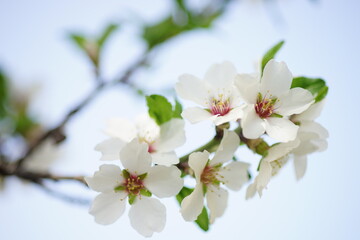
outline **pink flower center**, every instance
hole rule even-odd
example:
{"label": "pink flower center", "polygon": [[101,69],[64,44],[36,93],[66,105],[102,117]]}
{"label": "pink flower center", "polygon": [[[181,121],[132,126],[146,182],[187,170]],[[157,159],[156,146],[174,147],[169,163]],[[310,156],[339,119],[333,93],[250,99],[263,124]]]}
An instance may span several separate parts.
{"label": "pink flower center", "polygon": [[125,188],[126,191],[130,194],[135,195],[139,195],[141,189],[144,189],[144,185],[142,180],[139,176],[135,175],[131,175],[127,178],[126,178],[123,184]]}
{"label": "pink flower center", "polygon": [[218,115],[223,116],[225,115],[231,110],[230,103],[229,99],[224,100],[221,96],[220,100],[218,99],[213,98],[210,106],[210,110],[213,115]]}
{"label": "pink flower center", "polygon": [[259,117],[265,119],[263,118],[267,118],[274,114],[274,106],[277,101],[277,98],[272,98],[262,97],[262,93],[258,93],[257,101],[255,105],[255,110]]}

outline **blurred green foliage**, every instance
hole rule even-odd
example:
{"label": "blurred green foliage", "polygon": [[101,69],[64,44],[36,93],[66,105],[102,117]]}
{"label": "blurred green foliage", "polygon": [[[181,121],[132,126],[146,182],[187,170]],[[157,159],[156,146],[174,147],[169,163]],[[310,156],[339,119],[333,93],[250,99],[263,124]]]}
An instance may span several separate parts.
{"label": "blurred green foliage", "polygon": [[209,1],[208,5],[199,11],[193,10],[188,6],[184,0],[174,0],[175,5],[174,10],[174,14],[168,16],[153,24],[145,25],[144,24],[142,36],[146,43],[149,50],[165,42],[170,39],[179,35],[185,32],[201,28],[210,28],[215,20],[224,13],[226,7],[230,1],[229,0],[217,1]]}
{"label": "blurred green foliage", "polygon": [[146,101],[147,103],[149,116],[155,120],[155,121],[159,126],[173,118],[181,118],[182,106],[177,100],[174,107],[164,96],[158,95],[149,95],[151,96],[146,96]]}
{"label": "blurred green foliage", "polygon": [[5,134],[5,133],[13,135],[18,134],[22,136],[28,141],[32,136],[33,131],[39,126],[35,119],[30,115],[28,110],[29,100],[27,97],[13,95],[10,87],[10,83],[9,79],[4,72],[0,69],[0,131],[1,135]]}

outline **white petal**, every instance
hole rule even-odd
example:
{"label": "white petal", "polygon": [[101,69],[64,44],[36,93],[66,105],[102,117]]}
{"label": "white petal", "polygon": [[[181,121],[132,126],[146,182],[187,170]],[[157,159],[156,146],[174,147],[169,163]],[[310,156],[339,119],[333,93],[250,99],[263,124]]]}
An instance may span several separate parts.
{"label": "white petal", "polygon": [[219,116],[216,118],[214,120],[215,125],[217,125],[217,126],[227,122],[234,121],[238,120],[239,118],[243,117],[243,107],[237,107],[231,110],[230,111],[230,112],[223,116]]}
{"label": "white petal", "polygon": [[85,177],[85,180],[89,187],[94,190],[98,192],[104,192],[109,193],[114,192],[114,188],[120,185],[123,181],[122,173],[121,169],[117,166],[115,165],[105,164],[100,166],[99,171],[95,172],[93,177]]}
{"label": "white petal", "polygon": [[299,122],[306,121],[312,121],[318,117],[322,111],[323,108],[325,104],[325,100],[320,101],[322,102],[318,102],[313,104],[306,110],[300,114],[296,115],[293,117],[294,121],[301,121]]}
{"label": "white petal", "polygon": [[112,118],[114,119],[110,119],[107,123],[107,126],[105,130],[105,133],[112,137],[118,138],[126,142],[130,141],[137,136],[137,130],[134,124],[131,122],[125,119],[117,118]]}
{"label": "white petal", "polygon": [[250,104],[255,104],[256,102],[257,96],[260,91],[260,82],[258,77],[256,76],[251,75],[247,74],[240,74],[238,75],[237,75],[234,82],[241,96],[244,101]]}
{"label": "white petal", "polygon": [[164,152],[166,153],[157,152],[151,153],[152,161],[154,164],[158,164],[166,166],[168,166],[179,163],[179,159],[174,151],[170,151],[172,152]]}
{"label": "white petal", "polygon": [[306,171],[307,165],[307,157],[306,155],[302,156],[296,156],[295,154],[294,159],[294,164],[296,176],[296,179],[299,180],[303,177]]}
{"label": "white petal", "polygon": [[278,141],[282,142],[286,142],[294,140],[296,138],[297,132],[299,127],[292,122],[286,118],[283,118],[272,117],[265,119],[265,125],[266,133],[272,138]]}
{"label": "white petal", "polygon": [[160,128],[152,118],[147,114],[144,114],[137,117],[136,120],[137,135],[142,141],[151,142],[155,141],[159,136],[160,134]]}
{"label": "white petal", "polygon": [[270,95],[277,97],[288,91],[289,91],[292,81],[293,77],[287,66],[284,62],[277,62],[274,60],[270,60],[266,65],[264,69],[263,76],[261,80],[261,92],[264,96],[266,95],[270,97]]}
{"label": "white petal", "polygon": [[288,93],[282,96],[279,96],[278,101],[275,107],[278,105],[279,106],[276,110],[276,114],[277,113],[284,116],[289,116],[294,114],[298,114],[304,111],[314,102],[312,94],[308,90],[301,88],[294,88],[289,90]]}
{"label": "white petal", "polygon": [[211,224],[214,223],[215,219],[222,216],[224,213],[227,206],[228,198],[228,191],[219,187],[211,186],[209,186],[206,195],[207,201],[207,205],[210,211],[210,219],[209,219]]}
{"label": "white petal", "polygon": [[270,164],[266,161],[263,160],[261,163],[259,173],[255,180],[256,182],[256,188],[260,197],[262,196],[262,192],[264,188],[265,189],[271,178],[272,174],[272,168]]}
{"label": "white petal", "polygon": [[181,116],[184,118],[185,118],[191,122],[192,124],[197,123],[201,121],[208,120],[212,120],[212,121],[217,118],[217,116],[212,114],[204,109],[197,107],[190,107],[192,108],[187,108],[182,112]]}
{"label": "white petal", "polygon": [[216,152],[213,158],[210,162],[211,165],[216,165],[220,163],[224,163],[230,161],[234,155],[234,153],[237,149],[239,147],[240,141],[239,137],[238,136],[235,132],[231,131],[224,130],[224,135]]}
{"label": "white petal", "polygon": [[211,66],[205,75],[204,80],[209,83],[213,86],[217,88],[225,88],[233,83],[235,76],[237,72],[236,69],[232,63],[228,62],[224,62],[220,64],[215,64]]}
{"label": "white petal", "polygon": [[201,183],[198,183],[195,187],[194,191],[189,195],[183,199],[181,203],[181,207],[180,211],[185,221],[195,221],[197,218],[201,213],[204,206],[203,189],[202,191],[203,188]]}
{"label": "white petal", "polygon": [[246,138],[253,139],[259,138],[265,131],[265,127],[264,120],[259,117],[256,113],[254,107],[254,105],[248,105],[244,110],[244,116],[242,120],[241,121],[241,125],[243,129],[243,133]]}
{"label": "white petal", "polygon": [[176,148],[182,146],[185,142],[185,134],[184,127],[185,123],[184,120],[180,119],[171,119],[171,120],[165,123],[160,126],[160,136],[157,142],[154,143],[154,146],[157,151],[164,152],[168,152],[172,151]]}
{"label": "white petal", "polygon": [[312,133],[316,134],[319,139],[325,139],[329,137],[329,134],[327,130],[320,124],[316,122],[312,121],[302,121],[299,130],[299,132],[305,132]]}
{"label": "white petal", "polygon": [[177,95],[184,99],[193,101],[194,102],[204,107],[206,107],[206,103],[208,98],[208,89],[207,84],[196,77],[192,75],[186,74],[179,76],[179,80],[175,87],[176,93],[177,91]]}
{"label": "white petal", "polygon": [[164,205],[157,199],[145,197],[136,200],[134,204],[130,207],[129,214],[130,224],[137,232],[146,237],[151,237],[154,232],[160,232],[164,229],[166,221],[166,210]]}
{"label": "white petal", "polygon": [[247,200],[254,197],[257,191],[256,186],[256,182],[253,182],[255,183],[249,185],[246,192],[246,198],[245,196],[246,200]]}
{"label": "white petal", "polygon": [[267,156],[263,159],[263,161],[270,162],[277,160],[287,155],[299,146],[300,142],[297,138],[293,141],[284,143],[281,143],[271,147],[268,151],[268,152]]}
{"label": "white petal", "polygon": [[132,173],[140,174],[145,173],[150,169],[151,161],[151,157],[149,153],[148,152],[148,145],[145,143],[140,143],[138,139],[136,138],[124,146],[120,153],[120,159],[125,169],[126,168],[127,169]]}
{"label": "white petal", "polygon": [[202,152],[195,152],[191,154],[190,154],[188,163],[189,163],[190,168],[194,171],[197,183],[199,180],[200,182],[201,175],[208,161],[209,157],[209,154],[206,150]]}
{"label": "white petal", "polygon": [[147,189],[158,197],[162,198],[166,197],[170,197],[175,195],[179,193],[179,192],[183,186],[183,180],[181,177],[181,171],[177,167],[173,166],[167,167],[158,165],[151,168],[148,174],[144,180],[144,184]]}
{"label": "white petal", "polygon": [[125,144],[125,142],[117,138],[110,138],[96,145],[95,149],[96,151],[100,151],[102,154],[100,160],[108,161],[111,160],[118,160],[120,156],[120,151]]}
{"label": "white petal", "polygon": [[240,162],[233,162],[221,168],[219,172],[220,175],[223,176],[222,180],[227,187],[232,190],[236,191],[240,190],[244,183],[245,183],[249,180],[248,171],[249,165],[248,163]]}
{"label": "white petal", "polygon": [[102,193],[97,196],[94,200],[89,211],[89,213],[95,217],[95,222],[99,224],[106,225],[114,223],[124,212],[126,204],[126,200],[127,194],[124,192],[117,193]]}

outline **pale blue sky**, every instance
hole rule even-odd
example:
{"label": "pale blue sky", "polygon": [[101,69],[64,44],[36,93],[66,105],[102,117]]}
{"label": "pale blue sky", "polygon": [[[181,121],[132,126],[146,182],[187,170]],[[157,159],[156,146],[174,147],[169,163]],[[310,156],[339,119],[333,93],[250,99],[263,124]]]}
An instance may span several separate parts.
{"label": "pale blue sky", "polygon": [[[244,201],[245,189],[231,194],[228,208],[224,216],[213,225],[211,231],[205,234],[193,224],[184,222],[178,212],[177,203],[172,199],[165,200],[168,214],[166,228],[161,234],[154,234],[153,239],[293,239],[360,239],[360,206],[360,182],[358,149],[359,123],[360,116],[357,101],[359,96],[360,16],[360,2],[353,0],[323,0],[316,3],[304,0],[277,0],[283,21],[279,24],[259,1],[244,1],[234,4],[228,13],[218,21],[213,30],[189,33],[168,43],[157,51],[152,68],[136,75],[136,83],[157,92],[160,86],[172,87],[179,75],[185,73],[201,76],[211,64],[227,60],[233,62],[240,72],[252,72],[256,63],[268,47],[282,39],[287,42],[276,59],[286,62],[293,74],[322,77],[327,80],[330,90],[324,111],[318,121],[328,129],[330,134],[328,151],[309,156],[308,170],[303,180],[296,182],[292,164],[288,164],[277,177],[272,180],[262,198]],[[140,53],[144,46],[136,37],[139,33],[134,26],[144,20],[155,20],[166,13],[170,6],[169,1],[133,1],[129,3],[114,1],[50,1],[2,0],[0,4],[0,64],[16,81],[18,86],[28,88],[33,82],[42,82],[42,87],[32,107],[38,118],[49,126],[56,124],[64,113],[87,93],[93,86],[91,70],[84,58],[66,39],[66,33],[73,30],[94,33],[110,21],[129,21],[110,42],[104,55],[104,71],[107,78],[115,76]],[[68,204],[50,197],[35,187],[12,179],[0,195],[0,231],[3,239],[123,239],[144,239],[131,228],[126,214],[114,224],[106,227],[96,225],[86,208]],[[94,145],[105,138],[101,131],[107,118],[119,116],[131,119],[146,110],[144,102],[120,86],[103,94],[67,125],[68,141],[63,145],[61,158],[55,163],[51,170],[65,174],[91,174],[101,164],[98,160],[99,154],[93,150]],[[187,125],[188,143],[178,151],[181,155],[211,138],[210,124]],[[82,195],[81,187],[62,186],[61,188]],[[246,152],[242,160],[254,162],[255,156]]]}

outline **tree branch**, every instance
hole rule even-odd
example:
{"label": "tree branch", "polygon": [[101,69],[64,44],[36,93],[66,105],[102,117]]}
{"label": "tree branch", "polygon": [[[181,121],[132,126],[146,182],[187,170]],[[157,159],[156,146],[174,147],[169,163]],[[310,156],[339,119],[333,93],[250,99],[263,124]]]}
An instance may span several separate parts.
{"label": "tree branch", "polygon": [[66,139],[63,133],[63,129],[70,119],[83,109],[101,92],[107,87],[111,85],[120,83],[130,85],[130,79],[133,74],[145,64],[146,64],[149,52],[145,52],[140,59],[130,66],[120,78],[113,81],[106,82],[100,81],[94,89],[76,106],[68,112],[60,123],[55,127],[49,130],[39,137],[27,150],[23,157],[20,158],[16,163],[16,168],[20,168],[25,160],[46,140],[51,138],[55,140],[56,143],[59,143]]}

